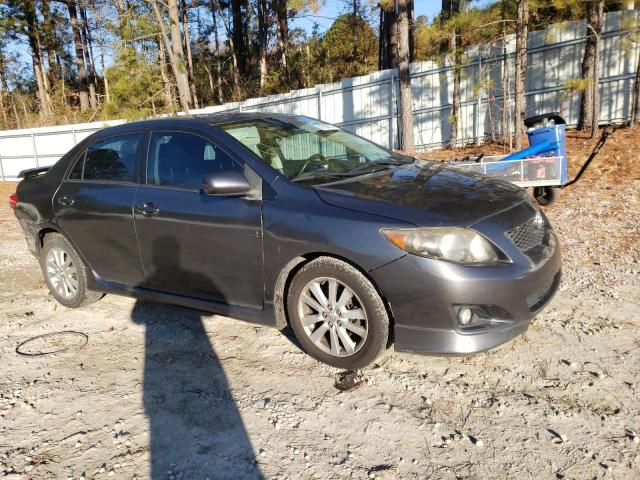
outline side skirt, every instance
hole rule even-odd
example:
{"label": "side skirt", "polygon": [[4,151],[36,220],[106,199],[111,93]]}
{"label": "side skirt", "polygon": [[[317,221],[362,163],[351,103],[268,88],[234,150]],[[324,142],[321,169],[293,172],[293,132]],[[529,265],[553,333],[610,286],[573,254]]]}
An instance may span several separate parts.
{"label": "side skirt", "polygon": [[93,271],[93,282],[90,288],[108,293],[162,303],[176,305],[225,316],[265,326],[276,327],[276,322],[272,304],[268,304],[263,308],[255,308],[228,304],[191,297],[157,291],[141,287],[132,287],[108,281],[100,277]]}

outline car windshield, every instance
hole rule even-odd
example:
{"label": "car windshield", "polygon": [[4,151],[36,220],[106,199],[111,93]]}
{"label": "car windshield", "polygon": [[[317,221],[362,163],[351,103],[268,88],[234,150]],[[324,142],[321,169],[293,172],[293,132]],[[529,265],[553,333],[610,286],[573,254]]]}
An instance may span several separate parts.
{"label": "car windshield", "polygon": [[259,118],[224,121],[216,124],[251,150],[271,167],[293,180],[298,181],[322,179],[368,173],[378,168],[385,168],[389,165],[407,163],[411,161],[333,125],[302,116]]}

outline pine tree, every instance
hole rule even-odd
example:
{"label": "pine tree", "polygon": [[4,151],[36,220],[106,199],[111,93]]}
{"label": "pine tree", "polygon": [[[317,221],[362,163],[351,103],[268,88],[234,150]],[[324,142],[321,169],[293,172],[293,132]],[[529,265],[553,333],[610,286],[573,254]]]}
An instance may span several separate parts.
{"label": "pine tree", "polygon": [[604,0],[590,0],[587,4],[586,39],[585,48],[582,64],[582,76],[585,87],[582,93],[580,110],[579,129],[584,130],[591,129],[594,137],[598,124],[599,96],[598,92],[599,88],[599,73],[598,62],[600,41],[604,12]]}

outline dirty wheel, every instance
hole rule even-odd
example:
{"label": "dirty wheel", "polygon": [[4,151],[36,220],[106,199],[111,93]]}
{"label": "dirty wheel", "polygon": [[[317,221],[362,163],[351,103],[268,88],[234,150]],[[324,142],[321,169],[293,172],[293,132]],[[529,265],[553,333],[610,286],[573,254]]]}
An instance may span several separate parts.
{"label": "dirty wheel", "polygon": [[544,186],[540,187],[535,187],[533,192],[534,196],[537,201],[541,206],[545,206],[550,205],[556,201],[559,195],[559,189],[554,187]]}
{"label": "dirty wheel", "polygon": [[87,288],[87,278],[85,266],[69,242],[61,234],[52,234],[45,237],[45,241],[40,256],[40,261],[45,280],[50,291],[56,300],[66,307],[75,308],[94,302],[101,298],[103,293],[92,291]]}
{"label": "dirty wheel", "polygon": [[297,273],[290,286],[287,298],[287,307],[291,325],[297,338],[308,353],[320,361],[339,368],[354,369],[362,368],[374,361],[377,356],[385,350],[389,334],[389,320],[383,301],[369,280],[355,268],[345,262],[329,257],[321,257],[306,264]]}

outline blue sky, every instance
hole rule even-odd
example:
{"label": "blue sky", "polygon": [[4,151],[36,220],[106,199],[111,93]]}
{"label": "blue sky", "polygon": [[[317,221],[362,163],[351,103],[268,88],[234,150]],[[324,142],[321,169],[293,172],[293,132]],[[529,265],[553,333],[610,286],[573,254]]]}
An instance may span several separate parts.
{"label": "blue sky", "polygon": [[[336,17],[350,11],[350,0],[326,0],[320,11],[315,14],[302,15],[291,22],[293,26],[305,29],[311,31],[315,22],[320,25],[320,31],[324,31],[329,28]],[[430,21],[442,9],[442,0],[414,0],[414,14],[415,18],[422,15],[426,15]],[[492,3],[496,0],[472,0],[471,5],[484,5]],[[363,4],[377,4],[377,1],[373,3],[368,0],[361,0]]]}
{"label": "blue sky", "polygon": [[[322,32],[328,29],[336,17],[350,10],[348,0],[326,0],[325,4],[317,14],[308,14],[296,19],[292,22],[295,27],[299,27],[311,31],[314,23],[318,23]],[[441,8],[441,0],[414,0],[414,10],[416,18],[421,15],[426,15],[430,20],[438,13]]]}

